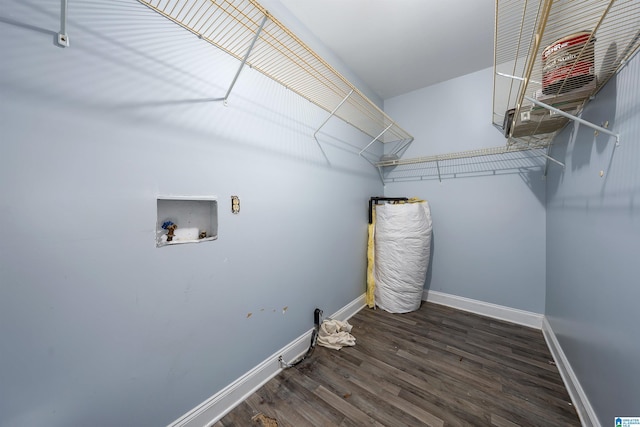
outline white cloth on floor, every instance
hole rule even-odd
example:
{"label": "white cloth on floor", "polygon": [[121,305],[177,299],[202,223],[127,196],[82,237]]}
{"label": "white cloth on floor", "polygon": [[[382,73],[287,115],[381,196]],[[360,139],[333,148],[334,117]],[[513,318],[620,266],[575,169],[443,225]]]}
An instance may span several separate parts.
{"label": "white cloth on floor", "polygon": [[354,346],[356,339],[350,333],[353,327],[347,321],[343,321],[328,319],[323,321],[320,326],[317,340],[317,344],[325,347],[338,350],[344,346]]}

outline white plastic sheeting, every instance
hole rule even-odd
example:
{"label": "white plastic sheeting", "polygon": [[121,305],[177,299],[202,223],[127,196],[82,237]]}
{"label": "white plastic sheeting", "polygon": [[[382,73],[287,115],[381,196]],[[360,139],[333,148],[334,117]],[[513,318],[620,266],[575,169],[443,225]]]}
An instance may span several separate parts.
{"label": "white plastic sheeting", "polygon": [[404,313],[416,310],[420,307],[430,256],[432,229],[432,223],[429,204],[425,201],[420,203],[386,204],[376,206],[375,235],[375,304],[386,311],[393,313]]}

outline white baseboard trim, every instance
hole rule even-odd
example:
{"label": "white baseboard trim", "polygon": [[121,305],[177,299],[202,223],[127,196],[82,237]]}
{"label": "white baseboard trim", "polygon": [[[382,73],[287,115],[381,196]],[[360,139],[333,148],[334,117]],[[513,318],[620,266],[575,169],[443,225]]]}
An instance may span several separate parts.
{"label": "white baseboard trim", "polygon": [[430,290],[423,291],[423,300],[429,302],[447,306],[466,311],[521,325],[531,327],[540,330],[542,326],[543,315],[536,313],[512,308],[458,296]]}
{"label": "white baseboard trim", "polygon": [[593,408],[590,403],[581,385],[560,345],[560,344],[546,317],[544,317],[542,325],[542,332],[567,390],[581,422],[583,427],[602,427]]}
{"label": "white baseboard trim", "polygon": [[[172,423],[167,427],[208,427],[213,425],[267,382],[282,371],[278,358],[282,356],[285,361],[290,362],[302,356],[308,349],[312,333],[311,329],[266,359],[258,365],[217,393]],[[350,318],[365,307],[365,295],[363,294],[327,318],[344,321]]]}

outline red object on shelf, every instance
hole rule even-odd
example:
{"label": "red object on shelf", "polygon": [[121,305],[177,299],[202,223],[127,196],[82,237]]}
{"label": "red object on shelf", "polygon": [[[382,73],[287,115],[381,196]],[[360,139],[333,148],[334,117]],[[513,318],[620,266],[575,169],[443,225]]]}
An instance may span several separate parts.
{"label": "red object on shelf", "polygon": [[583,86],[593,80],[595,76],[594,57],[594,50],[595,38],[591,37],[591,32],[584,31],[570,35],[558,40],[543,50],[542,55],[542,92],[546,95],[567,92]]}

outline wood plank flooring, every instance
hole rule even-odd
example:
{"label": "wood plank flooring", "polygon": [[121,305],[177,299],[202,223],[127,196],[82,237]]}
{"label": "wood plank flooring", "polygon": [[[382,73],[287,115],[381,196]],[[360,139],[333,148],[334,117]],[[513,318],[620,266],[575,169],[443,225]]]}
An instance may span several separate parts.
{"label": "wood plank flooring", "polygon": [[[580,426],[579,420],[540,331],[425,302],[418,311],[406,314],[390,314],[380,310],[363,309],[349,321],[353,326],[352,334],[357,338],[356,346],[335,350],[317,347],[312,356],[295,367],[284,371],[266,384],[217,423],[215,427],[266,425],[265,417],[277,420],[277,426],[498,426]],[[260,419],[251,419],[261,413]]]}

